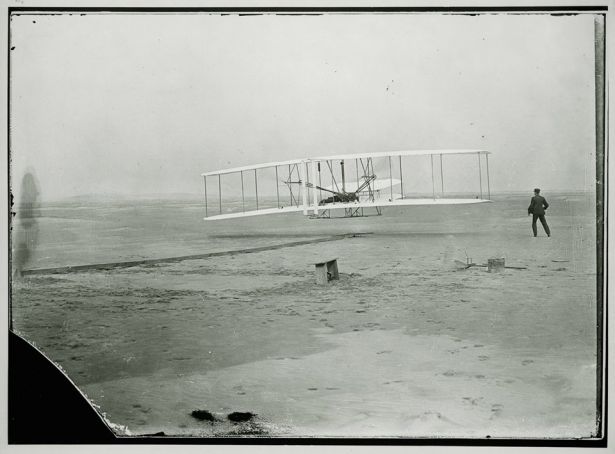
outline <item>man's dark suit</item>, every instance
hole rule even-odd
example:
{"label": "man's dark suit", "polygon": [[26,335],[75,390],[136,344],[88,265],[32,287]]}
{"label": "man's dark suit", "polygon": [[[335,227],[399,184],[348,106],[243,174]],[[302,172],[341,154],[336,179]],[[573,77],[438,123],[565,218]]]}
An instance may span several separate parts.
{"label": "man's dark suit", "polygon": [[548,236],[550,236],[550,230],[547,224],[545,217],[545,211],[549,206],[545,198],[537,194],[531,200],[530,204],[528,208],[528,215],[531,214],[533,215],[532,228],[534,236],[537,236],[537,227],[536,222],[539,218],[544,229]]}

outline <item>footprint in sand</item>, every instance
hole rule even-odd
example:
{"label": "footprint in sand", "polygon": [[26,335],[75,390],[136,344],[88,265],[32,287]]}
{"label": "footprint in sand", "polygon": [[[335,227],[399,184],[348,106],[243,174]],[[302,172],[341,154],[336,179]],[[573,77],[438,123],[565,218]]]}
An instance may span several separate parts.
{"label": "footprint in sand", "polygon": [[479,355],[481,356],[478,356],[479,361],[484,361],[490,358],[488,357],[490,356],[483,355]]}
{"label": "footprint in sand", "polygon": [[450,370],[446,371],[441,374],[448,377],[456,376],[456,371]]}
{"label": "footprint in sand", "polygon": [[485,377],[485,375],[479,374],[474,376],[476,377],[474,378],[480,379],[484,379]]}
{"label": "footprint in sand", "polygon": [[530,364],[534,362],[533,360],[525,359],[527,360],[523,360],[521,364],[525,366],[526,365]]}
{"label": "footprint in sand", "polygon": [[482,397],[475,398],[469,397],[464,397],[462,398],[465,403],[468,403],[472,405],[473,406],[477,406],[482,399],[484,398]]}
{"label": "footprint in sand", "polygon": [[498,403],[492,405],[491,412],[492,412],[494,417],[496,417],[500,416],[503,410],[503,405]]}

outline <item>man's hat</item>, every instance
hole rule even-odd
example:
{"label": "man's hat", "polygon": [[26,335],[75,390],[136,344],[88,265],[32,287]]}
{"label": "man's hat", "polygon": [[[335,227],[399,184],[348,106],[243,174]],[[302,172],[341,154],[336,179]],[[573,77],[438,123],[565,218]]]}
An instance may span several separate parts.
{"label": "man's hat", "polygon": [[535,188],[534,191],[535,193],[539,193],[540,191],[540,189],[539,188]]}

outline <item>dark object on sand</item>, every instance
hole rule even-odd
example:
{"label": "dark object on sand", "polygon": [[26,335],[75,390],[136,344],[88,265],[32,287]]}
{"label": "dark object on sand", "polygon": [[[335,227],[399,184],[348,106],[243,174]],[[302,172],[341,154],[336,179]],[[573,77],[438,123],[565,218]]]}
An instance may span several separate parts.
{"label": "dark object on sand", "polygon": [[227,417],[230,421],[235,422],[245,422],[250,420],[256,415],[250,412],[232,412],[234,413],[230,413]]}
{"label": "dark object on sand", "polygon": [[332,280],[339,280],[339,275],[337,263],[337,259],[332,259],[324,262],[320,262],[315,264],[316,274],[316,278],[317,284],[326,284]]}
{"label": "dark object on sand", "polygon": [[502,272],[505,268],[505,259],[503,258],[489,258],[487,264],[488,272],[492,273],[493,272]]}
{"label": "dark object on sand", "polygon": [[192,411],[191,416],[195,418],[200,420],[211,421],[211,422],[216,421],[216,419],[214,415],[208,411],[206,410],[196,410]]}

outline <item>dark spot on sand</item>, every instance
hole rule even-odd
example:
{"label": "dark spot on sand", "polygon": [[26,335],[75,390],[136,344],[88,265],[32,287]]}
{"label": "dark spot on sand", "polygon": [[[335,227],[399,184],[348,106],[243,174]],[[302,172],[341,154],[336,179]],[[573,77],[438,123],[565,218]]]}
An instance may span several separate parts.
{"label": "dark spot on sand", "polygon": [[477,348],[484,347],[484,345],[482,344],[474,344],[473,346]]}
{"label": "dark spot on sand", "polygon": [[535,361],[527,359],[522,361],[522,365],[525,365],[523,366],[530,364],[534,362]]}
{"label": "dark spot on sand", "polygon": [[359,313],[364,313],[367,311],[363,310],[357,310],[354,312]]}
{"label": "dark spot on sand", "polygon": [[232,412],[234,413],[230,413],[227,417],[230,421],[235,422],[245,422],[251,420],[256,414],[249,412]]}
{"label": "dark spot on sand", "polygon": [[481,355],[477,357],[479,358],[478,359],[481,361],[485,361],[485,360],[489,359],[489,357],[485,355]]}
{"label": "dark spot on sand", "polygon": [[310,387],[312,388],[308,388],[308,390],[312,391],[316,391],[319,389],[315,387]]}
{"label": "dark spot on sand", "polygon": [[445,371],[442,375],[449,377],[451,376],[455,376],[456,374],[456,372],[451,370],[447,370],[449,371]]}
{"label": "dark spot on sand", "polygon": [[379,354],[387,354],[393,352],[390,350],[382,350],[384,351],[380,351],[375,354],[381,355]]}
{"label": "dark spot on sand", "polygon": [[139,408],[142,406],[139,404],[133,404],[132,407],[135,408]]}
{"label": "dark spot on sand", "polygon": [[216,421],[216,419],[214,415],[208,411],[206,410],[194,410],[190,415],[196,419],[203,421],[212,421],[210,422]]}
{"label": "dark spot on sand", "polygon": [[485,378],[485,375],[479,374],[474,376],[476,377],[474,378],[483,379]]}

